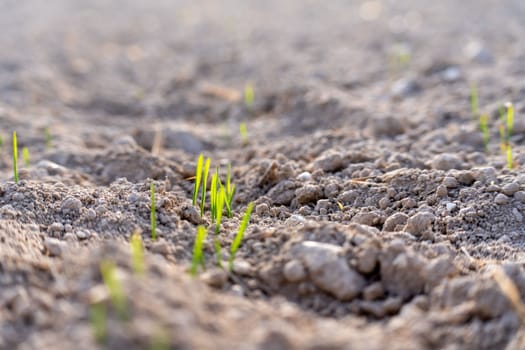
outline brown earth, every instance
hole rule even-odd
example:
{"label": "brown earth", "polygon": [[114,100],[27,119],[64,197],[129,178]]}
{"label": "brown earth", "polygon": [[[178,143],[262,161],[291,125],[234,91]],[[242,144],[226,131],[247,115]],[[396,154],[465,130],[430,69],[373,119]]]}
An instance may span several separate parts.
{"label": "brown earth", "polygon": [[[525,177],[521,172],[525,164],[525,6],[522,0],[490,0],[266,1],[167,1],[3,0],[0,4],[0,129],[3,142],[0,161],[0,349],[525,349]],[[212,169],[219,165],[224,179],[229,162],[237,188],[232,219],[225,218],[219,237],[225,259],[248,202],[254,201],[255,209],[231,273],[216,267],[211,231],[205,246],[206,268],[196,279],[188,274],[197,224],[210,225],[209,210],[203,220],[191,203],[195,165],[200,152],[212,158]],[[516,118],[511,138],[514,168],[510,170],[500,149],[498,108],[507,101],[515,102]],[[100,275],[100,263],[112,260],[126,296],[128,319],[121,320]],[[469,104],[470,85],[478,85],[481,111],[489,116],[490,141],[487,150]],[[133,273],[129,241],[135,231],[141,232],[145,248],[146,274],[140,277]],[[19,148],[28,147],[31,165],[20,164],[20,182],[13,183],[11,132],[17,130]],[[90,316],[97,304],[107,309],[107,337],[97,342]],[[151,240],[149,187],[153,180],[157,191],[157,240]],[[254,106],[244,104],[243,89],[250,83],[255,88]],[[247,124],[248,140],[241,140],[239,123]]]}

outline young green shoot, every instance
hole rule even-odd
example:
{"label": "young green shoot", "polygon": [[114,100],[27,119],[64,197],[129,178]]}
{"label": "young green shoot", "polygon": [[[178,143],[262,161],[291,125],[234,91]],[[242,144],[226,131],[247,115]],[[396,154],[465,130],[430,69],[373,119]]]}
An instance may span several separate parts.
{"label": "young green shoot", "polygon": [[471,110],[472,116],[475,120],[479,118],[479,102],[477,86],[474,82],[471,86],[470,93]]}
{"label": "young green shoot", "polygon": [[49,126],[48,128],[47,126],[44,130],[46,146],[46,148],[50,149],[52,146],[52,138],[50,130]]}
{"label": "young green shoot", "polygon": [[508,144],[506,150],[507,160],[507,164],[508,168],[512,170],[513,168],[513,159],[512,148],[510,144]]}
{"label": "young green shoot", "polygon": [[489,135],[488,122],[488,117],[486,114],[482,114],[481,116],[480,114],[480,127],[483,137],[485,151],[488,152],[489,148],[490,134]]}
{"label": "young green shoot", "polygon": [[247,127],[246,123],[242,122],[239,124],[239,128],[241,139],[241,141],[242,145],[246,145],[248,142],[248,134]]}
{"label": "young green shoot", "polygon": [[208,177],[210,164],[211,161],[210,158],[207,158],[205,165],[204,164],[202,187],[201,197],[200,210],[201,217],[205,216],[204,215],[204,211],[206,199],[206,194]]}
{"label": "young green shoot", "polygon": [[510,143],[510,138],[512,135],[514,123],[514,108],[512,103],[508,101],[505,105],[507,109],[507,117],[506,121],[507,133],[507,143]]}
{"label": "young green shoot", "polygon": [[14,179],[15,183],[18,183],[19,179],[18,172],[18,153],[17,138],[16,131],[13,131],[13,161]]}
{"label": "young green shoot", "polygon": [[148,350],[169,350],[170,348],[170,340],[167,332],[161,329],[156,331],[154,337],[151,339],[150,344]]}
{"label": "young green shoot", "polygon": [[251,213],[255,204],[251,201],[248,205],[237,233],[234,239],[230,248],[229,265],[229,270],[232,272],[234,259],[237,252],[241,244],[250,219]]}
{"label": "young green shoot", "polygon": [[194,244],[193,251],[192,263],[191,267],[190,272],[192,276],[197,276],[199,264],[205,270],[205,262],[203,252],[203,247],[207,234],[206,228],[202,226],[197,226],[197,232]]}
{"label": "young green shoot", "polygon": [[227,174],[226,184],[226,188],[225,192],[226,196],[225,200],[226,210],[228,218],[232,218],[233,214],[232,213],[233,197],[234,199],[235,191],[236,189],[235,184],[231,184],[231,165],[232,164],[228,163]]}
{"label": "young green shoot", "polygon": [[29,167],[30,165],[30,160],[29,151],[27,147],[23,147],[22,152],[22,154],[24,162],[25,167]]}
{"label": "young green shoot", "polygon": [[137,231],[132,234],[130,242],[132,265],[133,270],[136,275],[140,276],[144,275],[145,270],[144,255],[144,251],[142,239],[140,233]]}
{"label": "young green shoot", "polygon": [[213,175],[212,174],[210,193],[210,207],[212,223],[216,221],[215,220],[217,216],[217,210],[218,188],[218,184],[217,184],[219,180],[219,169],[217,166],[216,171]]}
{"label": "young green shoot", "polygon": [[500,142],[500,146],[501,150],[503,153],[505,152],[507,147],[506,136],[506,130],[504,125],[499,125]]}
{"label": "young green shoot", "polygon": [[5,140],[3,136],[1,134],[0,136],[0,150],[2,150],[4,148],[5,144]]}
{"label": "young green shoot", "polygon": [[246,84],[244,90],[244,101],[245,107],[249,109],[253,107],[254,103],[254,90],[253,85],[249,84]]}
{"label": "young green shoot", "polygon": [[216,209],[216,213],[215,232],[214,245],[217,261],[218,266],[222,268],[222,254],[220,242],[218,238],[220,231],[220,227],[222,220],[222,215],[224,207],[225,197],[225,191],[224,186],[220,186],[220,190],[218,192],[217,196]]}
{"label": "young green shoot", "polygon": [[124,320],[128,319],[128,315],[129,316],[127,303],[123,287],[117,277],[117,274],[115,266],[113,262],[107,260],[101,261],[100,268],[101,274],[105,285],[109,293],[112,303],[121,319]]}
{"label": "young green shoot", "polygon": [[194,207],[196,204],[198,194],[202,177],[202,171],[203,169],[204,157],[202,153],[199,156],[197,163],[195,175],[195,181],[193,194],[192,203]]}
{"label": "young green shoot", "polygon": [[152,181],[150,185],[150,194],[151,204],[150,206],[151,210],[150,214],[151,228],[151,238],[152,240],[156,240],[157,236],[156,231],[156,216],[155,185],[153,181]]}
{"label": "young green shoot", "polygon": [[107,336],[107,314],[105,305],[101,302],[91,305],[90,310],[90,321],[94,336],[97,342],[102,343],[106,340]]}

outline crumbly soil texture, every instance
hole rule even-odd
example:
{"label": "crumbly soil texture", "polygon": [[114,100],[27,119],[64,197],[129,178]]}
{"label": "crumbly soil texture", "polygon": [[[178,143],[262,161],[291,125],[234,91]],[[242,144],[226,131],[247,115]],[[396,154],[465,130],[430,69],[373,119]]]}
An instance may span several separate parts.
{"label": "crumbly soil texture", "polygon": [[[525,6],[523,0],[287,1],[208,0],[104,1],[100,0],[14,1],[0,1],[0,313],[0,349],[455,349],[525,349],[525,125]],[[232,217],[224,216],[219,235],[215,235],[207,199],[204,217],[192,202],[193,178],[200,153],[211,159],[211,171],[218,167],[224,184],[229,163],[236,190]],[[208,228],[204,249],[205,265],[194,278],[189,274],[198,225]],[[232,243],[249,202],[254,202],[253,214],[230,271],[228,263]],[[502,145],[500,108],[508,101],[514,102],[515,120],[508,146]],[[138,274],[129,243],[133,233],[142,235],[145,272]],[[488,143],[480,130],[478,115],[472,114],[470,97],[473,85],[478,89],[479,109],[488,119]],[[150,238],[150,183],[155,183],[157,239]],[[12,131],[18,134],[19,182],[13,177]],[[113,283],[105,283],[100,269],[113,263]],[[221,258],[215,253],[217,242],[222,248]]]}

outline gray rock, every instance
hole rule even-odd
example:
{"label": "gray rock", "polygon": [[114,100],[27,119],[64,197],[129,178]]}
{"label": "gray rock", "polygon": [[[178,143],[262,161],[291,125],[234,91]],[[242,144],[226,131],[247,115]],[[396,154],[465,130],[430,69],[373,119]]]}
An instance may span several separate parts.
{"label": "gray rock", "polygon": [[227,274],[224,270],[218,268],[214,268],[212,269],[207,271],[200,275],[200,279],[204,282],[210,286],[217,288],[222,288],[226,283],[228,279],[228,275]]}
{"label": "gray rock", "polygon": [[340,153],[336,152],[328,152],[318,157],[314,162],[314,169],[321,169],[325,172],[333,172],[339,170],[343,167],[343,157]]}
{"label": "gray rock", "polygon": [[504,194],[508,196],[512,196],[513,195],[520,190],[520,187],[518,183],[514,182],[513,182],[503,186],[502,189],[501,189]]}
{"label": "gray rock", "polygon": [[522,203],[525,203],[525,191],[519,191],[515,193],[514,194],[514,198]]}
{"label": "gray rock", "polygon": [[467,43],[467,44],[464,48],[464,53],[467,58],[474,62],[484,64],[489,64],[495,62],[492,53],[484,46],[482,42],[473,40]]}
{"label": "gray rock", "polygon": [[297,177],[298,180],[301,181],[306,182],[311,180],[312,178],[312,176],[310,172],[301,172]]}
{"label": "gray rock", "polygon": [[443,170],[445,171],[453,169],[461,169],[465,166],[463,162],[457,155],[453,154],[443,153],[445,154],[439,154],[434,157],[431,162],[431,168],[438,170]]}
{"label": "gray rock", "polygon": [[453,66],[447,68],[440,73],[442,79],[447,82],[455,82],[462,78],[462,74],[461,70],[457,67]]}
{"label": "gray rock", "polygon": [[443,185],[444,185],[448,188],[457,188],[459,184],[455,177],[450,176],[446,176],[443,180]]}
{"label": "gray rock", "polygon": [[394,213],[394,214],[387,218],[384,224],[383,229],[385,231],[394,231],[398,230],[403,226],[405,225],[408,220],[409,216],[403,213]]}
{"label": "gray rock", "polygon": [[49,237],[47,237],[44,242],[44,245],[49,255],[54,256],[61,257],[67,246],[67,244],[66,243],[57,239]]}
{"label": "gray rock", "polygon": [[313,202],[315,202],[322,197],[323,193],[323,192],[320,186],[316,185],[305,185],[295,191],[295,195],[298,203],[301,204],[307,204]]}
{"label": "gray rock", "polygon": [[303,265],[300,261],[296,259],[292,259],[284,265],[283,270],[283,274],[285,278],[288,282],[295,283],[303,281],[306,277],[306,272]]}
{"label": "gray rock", "polygon": [[421,87],[414,78],[403,78],[394,82],[390,90],[392,96],[398,98],[406,98],[414,95],[420,91]]}
{"label": "gray rock", "polygon": [[477,168],[473,169],[473,175],[475,179],[476,180],[486,184],[490,184],[492,182],[497,180],[496,168],[492,167],[483,167],[481,168]]}
{"label": "gray rock", "polygon": [[77,198],[72,197],[68,197],[62,201],[61,205],[61,209],[63,213],[75,212],[79,211],[82,206],[82,202]]}
{"label": "gray rock", "polygon": [[253,270],[252,265],[248,262],[244,260],[239,259],[235,259],[233,263],[233,272],[237,274],[246,276],[250,276],[253,274]]}
{"label": "gray rock", "polygon": [[419,236],[427,231],[432,230],[432,225],[435,219],[434,214],[427,212],[418,212],[413,216],[409,218],[406,226],[404,230],[417,236]]}
{"label": "gray rock", "polygon": [[181,212],[181,218],[186,220],[194,224],[198,225],[203,223],[203,219],[202,219],[198,210],[193,206],[187,205],[189,206],[184,207]]}
{"label": "gray rock", "polygon": [[509,203],[509,197],[504,194],[500,193],[498,194],[497,194],[494,200],[496,204],[500,205],[504,205]]}
{"label": "gray rock", "polygon": [[292,248],[292,254],[304,264],[309,272],[310,277],[316,286],[322,290],[333,295],[340,300],[350,301],[359,295],[365,286],[365,281],[363,277],[354,270],[349,267],[345,258],[341,256],[343,249],[339,246],[311,241],[306,241],[297,245]]}
{"label": "gray rock", "polygon": [[270,213],[270,209],[267,203],[261,203],[256,206],[255,209],[256,214],[260,216],[265,216],[269,214]]}

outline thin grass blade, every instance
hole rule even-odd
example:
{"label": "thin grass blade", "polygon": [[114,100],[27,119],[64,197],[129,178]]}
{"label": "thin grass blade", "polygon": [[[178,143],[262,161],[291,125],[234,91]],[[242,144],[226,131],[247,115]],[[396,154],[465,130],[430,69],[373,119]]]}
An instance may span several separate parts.
{"label": "thin grass blade", "polygon": [[202,171],[203,169],[204,157],[202,153],[199,156],[197,163],[195,174],[195,181],[193,194],[192,201],[193,206],[197,205],[196,204],[198,194],[202,177]]}
{"label": "thin grass blade", "polygon": [[192,263],[190,272],[192,276],[196,276],[198,272],[198,267],[200,264],[204,270],[205,264],[203,252],[203,247],[207,234],[206,228],[202,226],[197,226],[197,232],[194,244],[193,251]]}
{"label": "thin grass blade", "polygon": [[254,206],[254,202],[250,202],[247,207],[238,231],[230,248],[229,266],[230,272],[233,268],[233,264],[236,252],[237,252],[241,244],[246,230],[248,226],[251,214]]}
{"label": "thin grass blade", "polygon": [[208,177],[210,164],[211,161],[210,158],[207,158],[204,168],[203,173],[203,178],[202,187],[200,209],[201,209],[200,213],[202,218],[204,215],[204,211],[206,199],[206,194]]}

